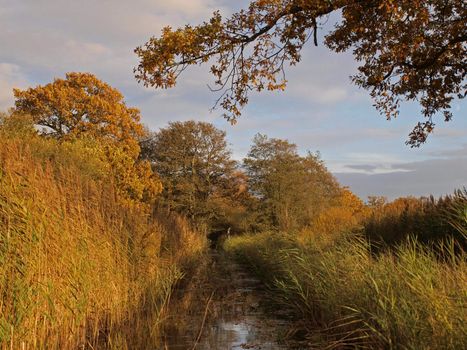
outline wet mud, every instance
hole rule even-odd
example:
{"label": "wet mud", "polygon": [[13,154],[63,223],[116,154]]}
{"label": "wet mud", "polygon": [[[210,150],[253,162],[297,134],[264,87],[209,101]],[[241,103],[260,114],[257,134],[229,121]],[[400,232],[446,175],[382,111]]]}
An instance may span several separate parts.
{"label": "wet mud", "polygon": [[[232,260],[214,250],[211,255],[211,265],[206,270],[205,283],[196,287],[202,289],[202,297],[198,296],[198,300],[190,300],[191,306],[191,312],[183,312],[183,317],[177,315],[177,307],[172,308],[168,318],[163,336],[163,349],[171,350],[192,349],[204,350],[255,349],[269,350],[298,349],[286,340],[290,322],[286,315],[275,309],[264,286],[241,266]],[[181,302],[191,290],[181,288],[174,297],[174,303]]]}

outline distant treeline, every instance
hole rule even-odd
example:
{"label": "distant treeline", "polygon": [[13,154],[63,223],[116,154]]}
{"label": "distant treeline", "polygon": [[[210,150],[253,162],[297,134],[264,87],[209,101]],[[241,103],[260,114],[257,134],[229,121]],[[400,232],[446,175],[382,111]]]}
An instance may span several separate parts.
{"label": "distant treeline", "polygon": [[418,198],[409,197],[397,199],[391,202],[386,203],[384,199],[370,198],[369,205],[371,213],[363,222],[364,232],[373,242],[392,245],[403,242],[408,236],[416,237],[421,243],[434,243],[453,238],[459,243],[463,244],[465,249],[467,226],[467,189],[456,190],[453,195],[448,195],[435,200],[434,196]]}
{"label": "distant treeline", "polygon": [[233,234],[269,231],[292,232],[306,240],[307,235],[336,235],[347,231],[362,232],[375,244],[393,245],[403,242],[408,236],[416,236],[421,243],[437,242],[451,237],[461,241],[465,239],[451,221],[462,221],[459,213],[465,205],[465,189],[437,199],[430,197],[405,197],[389,202],[383,197],[369,197],[366,204],[347,188],[342,187],[327,169],[319,154],[309,152],[304,156],[299,154],[296,145],[286,140],[271,138],[257,133],[246,157],[240,162],[234,161],[227,146],[226,133],[203,121],[171,122],[168,127],[147,134],[140,143],[142,151],[140,158],[149,161],[164,185],[157,204],[169,211],[176,211],[205,227],[210,232],[229,232]]}

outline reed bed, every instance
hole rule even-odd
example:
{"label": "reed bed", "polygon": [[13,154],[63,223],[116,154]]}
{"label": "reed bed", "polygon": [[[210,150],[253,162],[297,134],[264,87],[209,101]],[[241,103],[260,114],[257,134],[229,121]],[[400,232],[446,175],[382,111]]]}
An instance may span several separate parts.
{"label": "reed bed", "polygon": [[225,242],[224,249],[254,269],[258,275],[270,288],[278,305],[292,311],[312,348],[325,349],[359,348],[384,349],[467,349],[467,336],[466,332],[467,274],[466,254],[453,241],[433,247],[423,245],[414,239],[408,239],[403,243],[376,255],[371,250],[371,246],[365,239],[349,235],[340,236],[331,246],[327,240],[323,243],[319,239],[309,240],[305,245],[290,235],[266,232],[260,234],[231,237]]}
{"label": "reed bed", "polygon": [[59,143],[55,141],[33,136],[2,134],[0,141],[0,349],[83,349],[112,348],[116,349],[153,348],[157,342],[167,303],[174,287],[183,275],[184,270],[202,256],[207,243],[204,236],[195,231],[181,218],[169,215],[154,215],[147,205],[122,203],[103,163],[94,155],[95,151],[80,142]]}

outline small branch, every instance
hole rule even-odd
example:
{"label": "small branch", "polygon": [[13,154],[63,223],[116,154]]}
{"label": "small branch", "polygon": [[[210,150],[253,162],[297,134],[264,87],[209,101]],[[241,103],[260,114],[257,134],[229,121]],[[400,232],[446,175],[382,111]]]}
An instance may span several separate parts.
{"label": "small branch", "polygon": [[198,336],[192,348],[192,350],[195,350],[201,338],[202,334],[202,333],[207,316],[208,310],[211,302],[214,295],[215,291],[213,291],[210,296],[207,302],[203,318]]}
{"label": "small branch", "polygon": [[318,45],[317,34],[317,25],[316,16],[313,20],[313,32],[314,44],[317,48]]}

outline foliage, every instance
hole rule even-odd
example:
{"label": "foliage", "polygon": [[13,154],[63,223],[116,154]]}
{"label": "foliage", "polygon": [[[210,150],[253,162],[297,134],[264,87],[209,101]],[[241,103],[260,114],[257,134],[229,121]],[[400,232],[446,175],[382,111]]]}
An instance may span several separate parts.
{"label": "foliage", "polygon": [[[452,246],[443,246],[435,252],[429,247],[413,240],[406,241],[395,250],[387,251],[376,257],[372,253],[369,244],[361,238],[349,236],[340,236],[330,245],[319,238],[308,240],[306,245],[299,244],[293,236],[267,233],[232,237],[225,242],[225,249],[257,272],[258,276],[269,285],[277,303],[295,315],[312,348],[329,349],[356,348],[387,349],[459,349],[467,347],[465,329],[466,315],[464,310],[465,304],[467,266],[464,251],[454,254]],[[438,260],[440,249],[446,260]]]}
{"label": "foliage", "polygon": [[241,177],[235,171],[235,162],[230,158],[231,154],[225,139],[225,132],[215,128],[211,123],[188,121],[186,122],[171,122],[167,128],[163,128],[158,132],[152,134],[141,142],[142,152],[142,158],[150,161],[162,180],[164,190],[162,194],[161,203],[166,208],[183,214],[194,220],[205,223],[211,226],[220,221],[220,216],[226,216],[221,212],[231,206],[236,197],[241,196],[244,190]]}
{"label": "foliage", "polygon": [[138,160],[140,149],[138,141],[144,134],[143,126],[139,123],[140,115],[138,109],[127,107],[120,92],[89,73],[68,73],[65,79],[56,79],[51,83],[22,91],[15,88],[16,106],[11,115],[7,116],[6,120],[11,120],[10,124],[15,124],[8,129],[21,130],[21,123],[28,123],[32,118],[32,123],[47,128],[41,131],[41,136],[52,137],[63,142],[79,142],[84,143],[109,164],[120,196],[127,204],[143,200],[152,204],[162,189],[160,181],[152,171],[149,162]]}
{"label": "foliage", "polygon": [[117,187],[118,192],[121,197],[127,204],[136,203],[143,201],[149,204],[153,204],[162,190],[162,184],[157,174],[153,172],[149,162],[132,157],[125,149],[101,142],[97,146],[104,150],[103,156],[110,166],[110,171]]}
{"label": "foliage", "polygon": [[354,194],[347,188],[343,188],[330,205],[317,216],[309,227],[301,231],[299,237],[301,241],[315,240],[318,236],[322,240],[328,240],[332,245],[337,236],[361,230],[363,223],[371,212],[369,208],[363,203],[363,201]]}
{"label": "foliage", "polygon": [[467,189],[465,188],[462,190],[456,190],[452,199],[453,199],[449,205],[447,209],[447,220],[450,225],[457,231],[464,240],[464,242],[467,241]]}
{"label": "foliage", "polygon": [[250,192],[259,199],[263,219],[271,225],[281,230],[299,229],[308,225],[325,209],[339,192],[339,186],[317,155],[309,153],[304,157],[300,156],[295,145],[287,141],[268,137],[257,133],[250,150],[244,161],[244,167],[248,176]]}
{"label": "foliage", "polygon": [[250,2],[249,8],[236,13],[225,19],[217,11],[209,21],[194,27],[189,25],[175,30],[169,27],[164,28],[160,37],[151,37],[145,45],[134,49],[140,60],[135,70],[136,78],[147,86],[166,88],[174,86],[178,75],[190,65],[202,64],[214,59],[211,70],[219,90],[224,90],[219,101],[226,112],[226,117],[234,122],[240,114],[240,109],[247,103],[250,90],[260,91],[266,88],[270,90],[284,89],[287,83],[284,72],[285,63],[294,65],[300,61],[300,53],[312,34],[317,45],[318,21],[324,21],[331,12],[341,12],[341,18],[335,29],[326,36],[325,43],[330,49],[339,52],[352,49],[355,59],[360,62],[359,71],[353,78],[354,83],[369,91],[375,102],[376,108],[389,119],[398,116],[400,102],[406,100],[419,101],[425,120],[418,123],[409,136],[408,145],[418,146],[425,141],[434,126],[433,118],[437,112],[443,112],[445,121],[452,119],[451,103],[456,96],[462,98],[467,92],[465,83],[466,49],[467,36],[465,26],[467,8],[464,1],[457,0],[255,0]]}
{"label": "foliage", "polygon": [[0,112],[0,132],[4,137],[8,137],[10,135],[23,136],[27,136],[32,137],[35,133],[33,118],[29,115],[16,113],[16,114]]}
{"label": "foliage", "polygon": [[212,212],[211,231],[216,234],[220,234],[231,233],[236,234],[249,231],[256,230],[262,225],[258,222],[261,214],[257,209],[257,200],[252,196],[248,190],[248,179],[245,173],[240,170],[235,170],[228,178],[221,189],[215,192],[208,202],[208,206]]}
{"label": "foliage", "polygon": [[147,205],[135,202],[130,206],[122,205],[107,159],[101,157],[102,148],[94,148],[85,140],[62,142],[41,137],[34,133],[19,134],[19,130],[6,128],[15,120],[7,118],[0,129],[0,349],[22,349],[131,348],[158,348],[158,329],[164,317],[165,307],[171,293],[187,264],[193,264],[202,253],[206,244],[204,236],[192,231],[184,219],[166,215],[153,218]]}
{"label": "foliage", "polygon": [[127,107],[120,92],[116,89],[101,81],[91,73],[67,73],[65,79],[55,79],[52,83],[25,90],[14,89],[16,112],[32,116],[35,124],[44,127],[44,134],[60,139],[78,137],[84,134],[88,137],[110,140],[133,156],[137,156],[139,152],[137,138],[142,135],[143,130],[140,121],[139,109]]}

